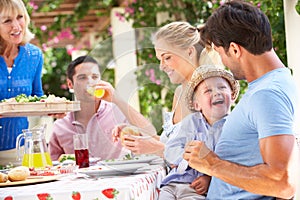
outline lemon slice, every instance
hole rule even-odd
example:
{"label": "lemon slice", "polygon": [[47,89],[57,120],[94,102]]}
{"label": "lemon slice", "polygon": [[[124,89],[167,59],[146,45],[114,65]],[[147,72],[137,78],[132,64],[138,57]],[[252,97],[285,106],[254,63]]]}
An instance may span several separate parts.
{"label": "lemon slice", "polygon": [[95,89],[93,93],[94,96],[98,98],[102,98],[104,96],[105,92],[105,90],[103,89]]}
{"label": "lemon slice", "polygon": [[96,89],[92,87],[88,87],[87,90],[87,92],[91,95],[95,96],[97,98],[102,98],[104,96],[105,92],[105,90],[103,89],[98,88]]}

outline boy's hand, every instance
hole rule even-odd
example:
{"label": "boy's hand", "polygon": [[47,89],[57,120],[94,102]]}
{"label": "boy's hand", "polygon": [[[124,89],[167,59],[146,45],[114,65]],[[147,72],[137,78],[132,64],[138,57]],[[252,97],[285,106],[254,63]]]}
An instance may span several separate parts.
{"label": "boy's hand", "polygon": [[195,189],[197,194],[201,195],[205,194],[208,190],[209,185],[210,183],[211,177],[206,175],[205,175],[198,177],[192,182],[190,186],[194,189]]}

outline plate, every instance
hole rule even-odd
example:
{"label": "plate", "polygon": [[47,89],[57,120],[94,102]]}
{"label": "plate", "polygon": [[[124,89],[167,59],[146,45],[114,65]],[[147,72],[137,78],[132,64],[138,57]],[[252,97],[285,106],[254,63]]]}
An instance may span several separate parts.
{"label": "plate", "polygon": [[105,160],[99,161],[98,163],[105,165],[121,165],[125,164],[140,163],[149,163],[153,160],[158,158],[158,156],[152,155],[144,155],[140,156],[135,156],[131,159],[121,159]]}
{"label": "plate", "polygon": [[64,102],[40,102],[18,103],[11,103],[3,102],[5,103],[0,103],[0,115],[7,117],[14,116],[24,116],[45,115],[58,113],[62,113],[81,110],[80,109],[80,102],[78,101],[68,101]]}
{"label": "plate", "polygon": [[42,183],[58,180],[59,176],[31,176],[26,179],[27,180],[21,181],[13,181],[15,182],[8,181],[5,183],[0,183],[0,187],[16,186],[23,185],[27,185],[31,184]]}
{"label": "plate", "polygon": [[121,175],[134,173],[137,169],[148,166],[149,165],[145,163],[141,163],[139,164],[133,164],[115,165],[105,165],[91,166],[87,168],[81,168],[77,170],[77,172],[89,175],[90,176],[98,176],[117,175]]}

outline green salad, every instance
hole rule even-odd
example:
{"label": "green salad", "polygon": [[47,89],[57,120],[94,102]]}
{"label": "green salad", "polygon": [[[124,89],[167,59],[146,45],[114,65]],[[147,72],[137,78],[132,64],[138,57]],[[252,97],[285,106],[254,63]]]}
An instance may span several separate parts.
{"label": "green salad", "polygon": [[37,95],[32,96],[28,96],[25,94],[19,94],[21,95],[17,95],[17,96],[12,98],[6,99],[1,100],[1,102],[16,102],[20,103],[29,102],[36,102],[43,101],[41,100],[48,98],[46,97],[48,96],[44,95],[40,97],[36,96]]}

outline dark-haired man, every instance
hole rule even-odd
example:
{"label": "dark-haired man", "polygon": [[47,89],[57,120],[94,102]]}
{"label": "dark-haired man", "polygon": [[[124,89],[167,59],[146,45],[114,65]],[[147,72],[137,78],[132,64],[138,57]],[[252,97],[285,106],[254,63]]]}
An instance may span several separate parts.
{"label": "dark-haired man", "polygon": [[255,6],[242,1],[229,1],[218,8],[209,18],[200,33],[203,42],[208,45],[212,45],[220,55],[225,66],[229,68],[238,80],[246,79],[249,85],[247,91],[227,119],[214,153],[208,150],[205,143],[194,141],[187,146],[184,158],[189,161],[189,165],[197,170],[213,177],[207,195],[207,199],[272,199],[276,197],[288,199],[294,196],[296,182],[300,180],[294,174],[299,170],[295,134],[293,128],[295,124],[295,112],[299,109],[297,106],[299,102],[297,90],[289,69],[285,67],[273,50],[272,43],[271,27],[265,14]]}
{"label": "dark-haired man", "polygon": [[[110,83],[101,80],[99,65],[94,58],[87,56],[81,56],[71,62],[68,67],[67,72],[67,82],[69,89],[73,89],[76,100],[80,101],[81,110],[79,111],[69,113],[64,118],[56,120],[53,127],[53,131],[49,143],[49,147],[52,160],[57,160],[61,154],[74,154],[73,141],[73,134],[88,134],[89,142],[89,149],[90,157],[97,157],[103,159],[111,159],[121,157],[128,153],[128,151],[123,149],[120,142],[114,142],[112,138],[112,131],[115,126],[122,123],[129,123],[147,131],[146,132],[156,134],[154,126],[138,112],[124,101],[120,97]],[[87,88],[88,84],[105,90],[104,96],[98,99],[88,92]]]}

